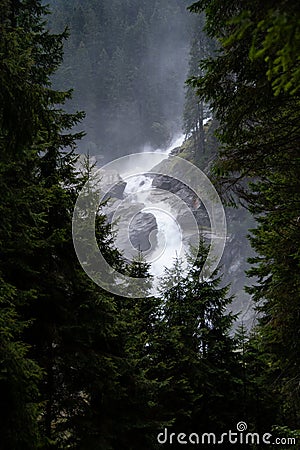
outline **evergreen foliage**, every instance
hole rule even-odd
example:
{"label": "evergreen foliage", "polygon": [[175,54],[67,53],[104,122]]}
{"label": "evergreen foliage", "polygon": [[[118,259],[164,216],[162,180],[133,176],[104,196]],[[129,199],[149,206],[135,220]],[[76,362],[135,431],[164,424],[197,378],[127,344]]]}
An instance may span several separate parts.
{"label": "evergreen foliage", "polygon": [[186,89],[185,102],[183,114],[183,128],[186,138],[191,138],[193,146],[193,151],[195,155],[195,162],[199,165],[201,158],[207,151],[204,124],[204,120],[210,118],[212,114],[208,105],[201,99],[196,94],[195,90],[191,84],[189,84],[189,79],[203,76],[204,72],[200,69],[200,61],[214,54],[214,42],[203,32],[204,24],[204,15],[199,15],[198,19],[194,24],[194,31],[191,44],[189,64],[188,79]]}
{"label": "evergreen foliage", "polygon": [[[74,166],[76,158],[73,153],[75,142],[82,134],[72,134],[67,131],[82,118],[83,114],[67,114],[59,107],[70,96],[70,92],[58,92],[51,88],[50,77],[62,60],[62,43],[66,34],[54,35],[45,30],[44,23],[45,10],[38,1],[22,3],[11,1],[6,4],[1,17],[1,105],[0,109],[1,185],[3,192],[1,199],[1,211],[4,219],[0,226],[1,254],[0,264],[1,276],[1,414],[1,446],[6,449],[63,448],[76,445],[83,439],[84,433],[79,435],[93,402],[94,382],[102,383],[102,388],[106,393],[118,388],[118,376],[115,359],[120,357],[116,326],[116,306],[114,300],[95,286],[82,272],[73,249],[71,227],[74,204],[83,181],[76,174]],[[109,247],[110,231],[99,212],[97,223],[98,240]],[[117,253],[112,249],[112,257],[118,258]]]}
{"label": "evergreen foliage", "polygon": [[257,219],[258,227],[252,231],[251,242],[258,256],[252,260],[253,266],[249,274],[258,277],[258,284],[249,289],[257,302],[261,317],[259,328],[260,348],[269,364],[264,383],[273,386],[275,396],[281,395],[282,408],[278,410],[277,420],[292,428],[299,428],[299,315],[300,301],[299,276],[299,78],[299,7],[297,2],[230,2],[210,1],[198,1],[192,5],[191,10],[199,13],[205,11],[207,19],[206,28],[210,37],[218,39],[219,51],[215,58],[209,58],[202,62],[201,66],[205,73],[202,77],[191,80],[200,97],[210,103],[219,122],[218,137],[223,145],[216,168],[226,187],[233,187]]}
{"label": "evergreen foliage", "polygon": [[40,435],[38,427],[38,417],[41,411],[40,399],[38,387],[42,374],[40,367],[28,355],[28,347],[21,339],[22,333],[26,324],[17,316],[16,309],[14,305],[16,301],[16,289],[12,286],[7,285],[1,278],[1,292],[0,337],[1,341],[0,352],[0,359],[1,363],[0,372],[0,387],[1,401],[0,399],[1,440],[0,449],[28,449],[37,448],[40,442]]}
{"label": "evergreen foliage", "polygon": [[172,432],[184,432],[188,434],[194,432],[220,432],[226,429],[240,417],[240,407],[239,394],[240,382],[239,377],[240,373],[234,338],[229,335],[234,317],[225,311],[232,299],[227,296],[228,288],[219,286],[221,278],[215,272],[209,280],[205,280],[201,272],[207,256],[207,247],[202,242],[195,262],[184,269],[180,260],[176,260],[174,266],[166,271],[161,283],[162,315],[157,334],[156,376],[165,384],[159,395],[163,415],[172,425]]}

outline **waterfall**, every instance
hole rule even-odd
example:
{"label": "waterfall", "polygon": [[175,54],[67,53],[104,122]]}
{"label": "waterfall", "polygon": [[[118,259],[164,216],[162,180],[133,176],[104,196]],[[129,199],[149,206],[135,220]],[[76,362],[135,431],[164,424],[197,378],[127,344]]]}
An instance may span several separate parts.
{"label": "waterfall", "polygon": [[[155,276],[159,276],[163,275],[165,267],[171,267],[175,257],[181,253],[182,249],[182,236],[180,227],[175,218],[171,206],[161,201],[161,194],[157,193],[156,189],[152,187],[152,177],[142,174],[134,175],[126,174],[121,174],[123,179],[127,184],[124,192],[125,196],[132,204],[137,203],[145,205],[141,212],[150,213],[155,217],[157,225],[156,245],[147,254],[146,259],[151,265],[150,273]],[[165,159],[166,159],[173,149],[182,145],[185,136],[181,134],[175,137],[168,148],[163,150],[158,149],[155,153],[161,154],[161,160],[157,159],[157,156],[149,154],[147,161],[147,167],[145,167],[145,172]],[[149,147],[144,150],[149,152]]]}

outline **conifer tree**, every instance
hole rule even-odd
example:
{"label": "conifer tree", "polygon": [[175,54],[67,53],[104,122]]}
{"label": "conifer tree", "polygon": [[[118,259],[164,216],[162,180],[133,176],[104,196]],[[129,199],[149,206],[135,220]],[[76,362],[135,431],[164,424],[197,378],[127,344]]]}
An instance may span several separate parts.
{"label": "conifer tree", "polygon": [[1,439],[0,448],[9,450],[18,449],[28,449],[37,448],[42,442],[38,427],[38,419],[42,409],[40,403],[40,398],[38,389],[38,385],[42,375],[40,367],[28,355],[28,346],[22,341],[22,333],[27,324],[17,315],[15,306],[17,290],[13,286],[7,285],[1,277],[0,292],[0,359],[1,363],[0,370],[0,425]]}
{"label": "conifer tree", "polygon": [[237,330],[235,336],[237,343],[237,350],[240,356],[241,374],[242,385],[240,401],[242,406],[242,416],[249,428],[258,433],[262,433],[267,429],[271,430],[275,420],[280,400],[278,395],[274,396],[273,387],[267,382],[269,369],[268,365],[268,361],[260,342],[259,329],[254,329],[248,332],[242,324]]}
{"label": "conifer tree", "polygon": [[[188,138],[192,138],[195,157],[195,161],[199,163],[199,158],[205,153],[206,149],[204,131],[204,119],[206,119],[209,113],[209,106],[201,99],[197,96],[194,88],[187,81],[183,119],[183,128],[187,139]],[[200,66],[200,61],[213,54],[213,43],[203,31],[204,23],[204,18],[201,14],[194,23],[194,31],[191,44],[188,76],[188,80],[194,77],[200,77],[204,74]]]}
{"label": "conifer tree", "polygon": [[259,227],[252,231],[251,243],[257,253],[250,275],[256,276],[259,282],[250,290],[258,304],[261,315],[259,336],[270,369],[268,385],[274,386],[274,396],[281,392],[283,408],[278,411],[278,419],[293,428],[299,428],[299,351],[298,340],[300,299],[299,280],[299,94],[299,7],[296,1],[271,3],[249,2],[223,2],[216,0],[211,2],[199,1],[193,4],[191,9],[196,12],[206,11],[206,28],[209,35],[218,40],[220,48],[216,58],[210,58],[201,64],[206,74],[201,78],[193,80],[201,98],[209,101],[220,123],[218,135],[223,145],[216,169],[226,187],[233,187],[257,219]]}
{"label": "conifer tree", "polygon": [[[116,359],[124,356],[119,349],[115,301],[83,274],[76,257],[72,241],[72,217],[75,201],[84,180],[80,179],[74,168],[76,157],[73,153],[76,139],[83,134],[71,134],[68,130],[82,118],[82,114],[67,114],[60,107],[71,93],[54,91],[50,79],[62,58],[62,43],[67,34],[54,35],[45,29],[44,22],[45,9],[39,1],[25,2],[8,1],[1,5],[1,72],[0,106],[1,186],[3,193],[0,203],[3,220],[0,225],[1,317],[0,323],[1,337],[1,412],[2,442],[6,449],[64,448],[83,444],[90,448],[85,438],[91,435],[91,425],[95,420],[94,405],[100,403],[104,392],[106,405],[110,404],[113,392],[118,392],[119,375]],[[96,220],[96,234],[101,247],[105,247],[107,255],[118,264],[119,253],[111,249],[112,234],[100,211]],[[111,422],[106,421],[100,431],[104,443],[111,432]],[[101,385],[101,391],[94,389],[95,384]]]}
{"label": "conifer tree", "polygon": [[[172,431],[189,433],[225,430],[239,416],[239,404],[237,397],[239,390],[239,367],[234,340],[229,334],[233,319],[230,313],[225,312],[232,299],[227,297],[228,289],[219,287],[220,279],[216,272],[209,280],[199,278],[207,255],[207,247],[202,243],[194,265],[189,265],[185,272],[181,260],[176,260],[172,269],[166,269],[166,273],[162,280],[161,287],[163,310],[162,318],[157,337],[158,341],[157,346],[158,351],[157,368],[158,377],[161,383],[160,402],[165,420],[172,424]],[[176,284],[172,287],[174,280]]]}
{"label": "conifer tree", "polygon": [[[117,296],[111,297],[115,310],[115,339],[110,348],[111,361],[115,370],[115,379],[112,380],[111,375],[107,373],[108,380],[102,376],[95,376],[94,384],[90,393],[92,408],[86,422],[89,426],[84,430],[82,444],[84,448],[92,448],[96,449],[109,448],[113,449],[126,448],[138,449],[143,448],[154,448],[156,433],[158,427],[157,418],[154,413],[156,403],[156,380],[151,379],[148,373],[151,366],[151,354],[154,328],[156,319],[156,311],[158,299],[151,297],[145,298],[146,291],[141,292],[141,298],[137,297],[137,292],[135,291],[132,298]],[[126,268],[126,272],[130,277],[149,278],[148,290],[152,289],[149,274],[149,265],[139,258]],[[130,286],[126,294],[130,294]],[[109,385],[109,391],[105,386]]]}

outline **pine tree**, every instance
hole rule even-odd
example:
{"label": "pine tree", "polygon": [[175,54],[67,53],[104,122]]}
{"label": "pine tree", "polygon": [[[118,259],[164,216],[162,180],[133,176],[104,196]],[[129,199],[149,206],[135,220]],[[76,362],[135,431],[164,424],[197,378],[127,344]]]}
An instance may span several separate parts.
{"label": "pine tree", "polygon": [[235,334],[241,369],[240,377],[242,381],[240,402],[242,407],[242,416],[248,426],[248,429],[259,433],[263,433],[267,429],[271,430],[276,419],[279,402],[279,395],[274,396],[274,391],[268,380],[270,367],[262,346],[260,340],[259,329],[254,329],[249,333],[242,324],[237,330]]}
{"label": "pine tree", "polygon": [[[123,355],[118,340],[116,305],[111,296],[97,287],[83,273],[74,251],[72,240],[72,217],[75,200],[85,180],[80,178],[73,167],[77,157],[73,154],[76,139],[82,135],[69,133],[69,129],[82,118],[82,114],[67,114],[59,107],[70,96],[70,92],[60,92],[52,89],[50,79],[62,58],[62,42],[67,34],[54,35],[44,29],[44,10],[39,1],[20,3],[7,1],[1,15],[1,98],[0,114],[1,186],[4,194],[1,198],[0,205],[3,218],[0,228],[1,253],[0,257],[1,285],[1,390],[2,444],[8,449],[56,448],[81,445],[90,448],[88,441],[96,415],[94,409],[104,394],[108,410],[112,398],[117,398],[119,386],[118,362]],[[96,220],[96,232],[99,244],[116,265],[122,265],[118,253],[111,248],[112,234],[100,210]],[[110,414],[110,419],[97,424],[104,443],[111,434],[113,420]],[[103,408],[102,417],[108,412]]]}
{"label": "pine tree", "polygon": [[188,78],[186,89],[185,101],[183,117],[183,127],[186,138],[192,138],[193,146],[195,157],[195,161],[199,163],[199,160],[206,150],[204,127],[204,119],[208,118],[210,113],[209,106],[201,99],[197,95],[194,87],[188,81],[194,77],[201,77],[204,73],[200,66],[200,62],[204,59],[213,54],[214,49],[213,40],[210,40],[203,30],[204,24],[204,19],[202,15],[197,18],[198,19],[194,24],[194,31],[190,51]]}
{"label": "pine tree", "polygon": [[196,12],[205,11],[207,19],[206,28],[209,35],[217,39],[220,47],[217,57],[208,59],[202,65],[206,74],[200,79],[194,79],[199,96],[210,103],[220,123],[218,135],[223,145],[216,169],[226,187],[233,187],[258,220],[258,228],[252,231],[251,243],[258,256],[251,261],[255,264],[249,274],[257,276],[259,283],[250,290],[258,304],[262,316],[259,336],[271,369],[269,382],[274,388],[274,396],[281,392],[283,407],[279,412],[278,420],[287,422],[290,427],[299,428],[299,354],[298,347],[299,311],[299,179],[299,107],[297,55],[299,51],[299,10],[297,2],[287,2],[266,3],[262,8],[260,2],[221,2],[217,0],[208,4],[204,1],[197,2],[190,8]]}
{"label": "pine tree", "polygon": [[180,261],[176,260],[172,269],[166,269],[166,275],[162,278],[161,290],[163,309],[161,322],[157,337],[157,374],[162,386],[159,401],[162,407],[162,413],[165,421],[172,425],[172,431],[189,433],[214,431],[219,432],[232,424],[239,415],[239,403],[237,399],[239,388],[239,366],[234,341],[229,334],[233,319],[225,310],[232,300],[226,296],[228,289],[219,287],[220,277],[215,273],[210,280],[204,280],[200,275],[207,253],[206,246],[202,243],[195,264],[184,270]]}
{"label": "pine tree", "polygon": [[[148,373],[151,362],[152,337],[156,319],[156,311],[158,299],[150,297],[144,298],[145,291],[141,292],[141,298],[136,297],[137,293],[135,290],[133,298],[115,297],[111,298],[115,308],[115,339],[110,348],[111,362],[115,371],[115,380],[108,372],[103,380],[103,375],[96,376],[90,394],[92,408],[85,424],[90,424],[83,433],[82,447],[87,448],[135,449],[146,448],[154,448],[155,438],[155,431],[158,427],[157,419],[154,413],[156,398],[156,380],[151,379]],[[126,272],[130,277],[145,278],[149,277],[149,265],[139,258],[126,268]],[[149,278],[149,290],[151,288],[151,283]]]}
{"label": "pine tree", "polygon": [[[34,259],[38,247],[42,247],[41,236],[45,225],[44,214],[44,199],[41,187],[38,182],[39,164],[39,152],[43,147],[37,149],[36,144],[41,138],[42,129],[46,130],[47,103],[54,96],[48,88],[46,81],[51,71],[48,66],[49,60],[53,57],[53,66],[57,65],[57,58],[55,54],[44,53],[40,47],[41,29],[39,25],[43,9],[36,1],[26,5],[15,2],[7,1],[1,3],[1,34],[0,45],[1,61],[0,80],[1,84],[0,95],[0,147],[1,187],[3,194],[0,207],[3,218],[0,229],[1,256],[0,260],[1,282],[1,345],[3,352],[1,374],[1,396],[3,400],[1,411],[2,443],[6,449],[37,448],[43,440],[38,437],[37,420],[41,413],[39,406],[38,385],[42,372],[36,362],[32,360],[31,349],[24,337],[31,324],[32,317],[28,314],[28,308],[36,302],[37,296],[36,286],[30,282],[36,274]],[[44,40],[44,48],[51,44],[56,46],[55,40],[45,33]],[[44,139],[48,137],[45,132]]]}
{"label": "pine tree", "polygon": [[29,348],[22,340],[22,334],[25,327],[30,324],[23,322],[17,314],[15,306],[17,290],[12,286],[6,284],[1,277],[0,292],[0,337],[1,341],[0,352],[0,358],[1,362],[0,371],[0,424],[1,439],[0,448],[9,450],[12,449],[27,449],[38,448],[41,442],[41,438],[38,427],[38,417],[42,410],[39,397],[38,384],[41,378],[42,374],[40,367],[28,355]]}

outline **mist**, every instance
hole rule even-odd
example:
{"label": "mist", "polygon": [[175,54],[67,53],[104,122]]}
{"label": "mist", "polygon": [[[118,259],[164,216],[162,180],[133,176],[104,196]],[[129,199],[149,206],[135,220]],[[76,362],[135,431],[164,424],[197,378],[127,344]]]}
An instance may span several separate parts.
{"label": "mist", "polygon": [[168,1],[126,2],[106,0],[95,2],[86,1],[83,8],[78,0],[53,0],[49,2],[52,13],[49,24],[51,31],[61,32],[66,24],[69,28],[70,36],[65,45],[64,60],[55,77],[54,84],[57,89],[74,89],[73,98],[67,105],[67,111],[82,110],[86,112],[86,117],[79,127],[87,133],[78,145],[79,152],[101,155],[104,163],[121,156],[140,151],[146,144],[154,149],[168,147],[175,134],[181,133],[185,89],[192,25],[194,18],[186,9],[188,4],[178,0]]}

